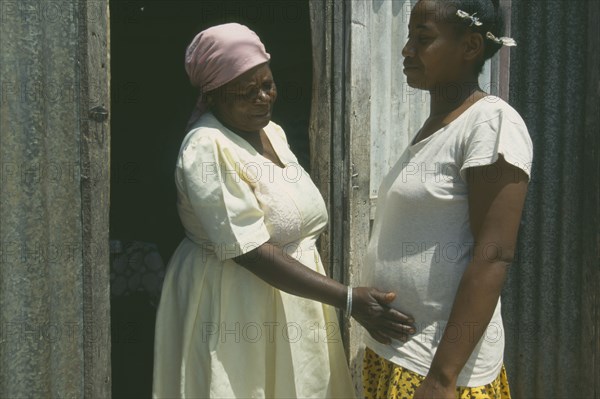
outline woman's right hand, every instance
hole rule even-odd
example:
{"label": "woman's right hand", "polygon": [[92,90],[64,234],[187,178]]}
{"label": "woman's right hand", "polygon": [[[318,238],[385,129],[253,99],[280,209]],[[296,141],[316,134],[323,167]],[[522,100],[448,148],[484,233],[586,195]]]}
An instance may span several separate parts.
{"label": "woman's right hand", "polygon": [[406,315],[388,306],[396,297],[395,293],[391,292],[382,292],[370,287],[355,287],[352,294],[353,296],[352,317],[358,321],[369,333],[376,340],[384,344],[390,344],[392,339],[406,341],[410,335],[415,333],[414,320],[411,316]]}

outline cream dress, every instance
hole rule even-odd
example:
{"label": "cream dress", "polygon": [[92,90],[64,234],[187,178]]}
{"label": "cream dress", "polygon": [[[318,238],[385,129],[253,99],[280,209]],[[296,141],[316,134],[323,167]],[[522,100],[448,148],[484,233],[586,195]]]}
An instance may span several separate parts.
{"label": "cream dress", "polygon": [[161,398],[354,398],[354,391],[349,374],[335,312],[330,306],[281,292],[231,260],[266,242],[274,243],[312,270],[325,273],[314,242],[327,223],[326,207],[320,193],[288,147],[284,131],[272,122],[264,129],[284,168],[280,167],[257,153],[249,143],[223,126],[211,113],[202,117],[184,139],[176,166],[176,182],[178,190],[178,210],[187,235],[169,261],[156,321],[153,397]]}

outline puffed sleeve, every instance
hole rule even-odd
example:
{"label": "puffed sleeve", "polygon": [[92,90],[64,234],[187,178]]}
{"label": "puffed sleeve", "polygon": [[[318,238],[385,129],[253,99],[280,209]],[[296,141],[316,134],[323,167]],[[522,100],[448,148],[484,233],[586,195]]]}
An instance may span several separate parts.
{"label": "puffed sleeve", "polygon": [[467,168],[494,164],[501,154],[508,163],[522,170],[530,178],[533,158],[533,145],[525,123],[517,112],[504,102],[504,106],[500,105],[480,116],[480,121],[474,123],[464,137],[464,144],[462,152],[462,163],[459,167],[462,179],[466,182],[466,172]]}
{"label": "puffed sleeve", "polygon": [[242,167],[236,157],[234,150],[223,141],[219,141],[213,135],[205,134],[188,141],[181,152],[179,163],[181,182],[195,215],[199,220],[208,239],[215,247],[215,253],[219,259],[223,260],[244,254],[264,243],[270,238],[264,222],[264,215],[251,186],[242,172]]}

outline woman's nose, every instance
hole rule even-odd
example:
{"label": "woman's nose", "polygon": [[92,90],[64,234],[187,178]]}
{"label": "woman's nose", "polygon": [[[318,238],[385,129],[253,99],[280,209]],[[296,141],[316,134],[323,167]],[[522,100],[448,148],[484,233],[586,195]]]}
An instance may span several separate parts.
{"label": "woman's nose", "polygon": [[402,56],[407,57],[414,57],[415,53],[415,49],[410,40],[405,44],[405,45],[402,50]]}
{"label": "woman's nose", "polygon": [[258,102],[267,102],[272,100],[273,96],[273,90],[271,87],[270,89],[260,88],[258,91],[256,98]]}
{"label": "woman's nose", "polygon": [[268,101],[270,98],[268,91],[262,88],[258,90],[257,99],[260,101]]}

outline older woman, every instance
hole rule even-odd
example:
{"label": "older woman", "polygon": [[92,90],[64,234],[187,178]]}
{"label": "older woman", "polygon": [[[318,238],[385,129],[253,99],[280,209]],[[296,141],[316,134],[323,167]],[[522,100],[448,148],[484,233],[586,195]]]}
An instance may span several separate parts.
{"label": "older woman", "polygon": [[255,33],[240,24],[226,24],[213,27],[199,33],[187,49],[186,68],[193,85],[200,89],[201,97],[180,151],[175,174],[178,193],[178,208],[187,236],[178,247],[169,264],[157,317],[155,350],[154,397],[233,398],[255,397],[350,398],[354,396],[333,305],[359,320],[381,343],[404,338],[412,329],[409,318],[386,306],[396,295],[365,287],[349,288],[326,276],[314,242],[327,223],[326,208],[321,195],[288,146],[283,130],[270,120],[277,92],[268,62],[270,57]]}

